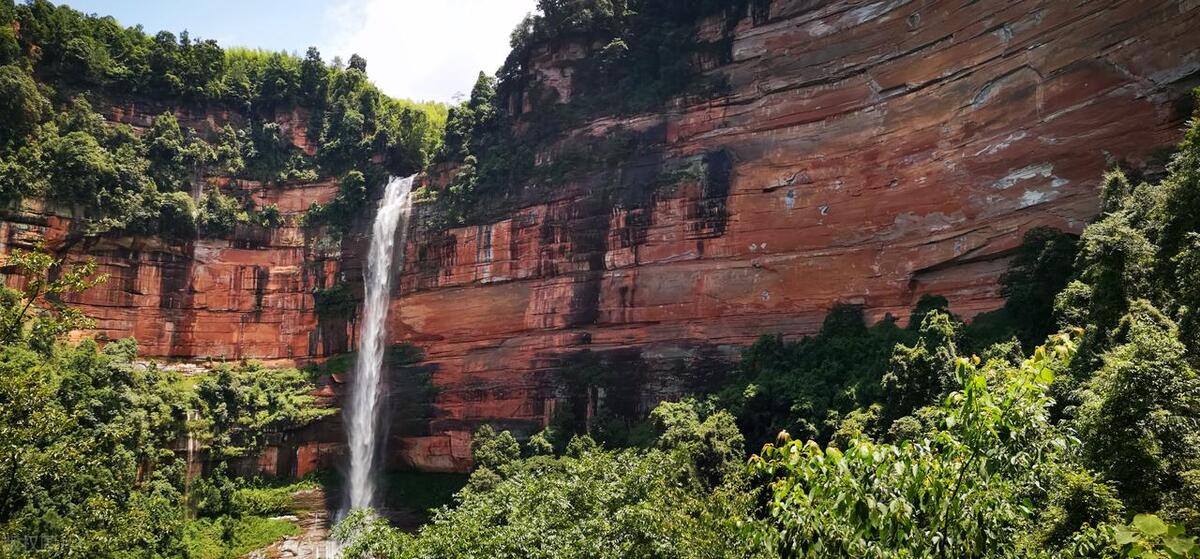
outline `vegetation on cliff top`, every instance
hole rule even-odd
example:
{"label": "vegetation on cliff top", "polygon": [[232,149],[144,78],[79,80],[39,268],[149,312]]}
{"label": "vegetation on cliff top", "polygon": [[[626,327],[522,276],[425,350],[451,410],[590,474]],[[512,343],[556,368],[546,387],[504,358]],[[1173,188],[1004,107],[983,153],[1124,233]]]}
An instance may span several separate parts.
{"label": "vegetation on cliff top", "polygon": [[559,48],[573,43],[586,53],[574,67],[572,77],[575,87],[571,104],[585,113],[637,112],[655,109],[671,97],[682,94],[704,95],[719,92],[723,84],[703,78],[700,69],[704,63],[725,62],[730,59],[731,42],[727,37],[709,42],[698,39],[697,26],[704,18],[723,15],[724,30],[728,31],[746,15],[750,0],[612,0],[608,1],[538,0],[538,13],[529,15],[511,34],[511,53],[498,74],[501,106],[519,108],[526,98],[535,103],[558,100],[544,97],[549,93],[527,89],[528,71],[538,48]]}
{"label": "vegetation on cliff top", "polygon": [[[454,164],[456,172],[448,187],[437,194],[434,228],[483,221],[497,212],[496,205],[512,201],[526,188],[560,188],[566,173],[582,174],[601,171],[630,156],[640,147],[635,139],[617,129],[604,138],[590,138],[576,146],[556,146],[572,130],[596,116],[655,111],[677,98],[709,98],[728,90],[721,78],[704,74],[704,70],[731,58],[730,30],[746,16],[762,19],[764,2],[757,0],[584,0],[539,0],[537,13],[529,15],[512,33],[510,55],[495,77],[481,74],[468,99],[450,109],[440,160]],[[578,49],[579,57],[562,63],[570,65],[571,98],[561,99],[557,90],[540,83],[532,69],[540,57]],[[719,38],[699,40],[698,26],[709,19],[718,21]],[[538,156],[554,147],[561,148],[552,162],[537,163]]]}
{"label": "vegetation on cliff top", "polygon": [[[323,61],[318,51],[310,48],[304,57],[242,49],[222,49],[216,42],[163,32],[150,36],[139,27],[123,28],[112,18],[91,16],[42,0],[16,4],[10,0],[0,1],[0,203],[10,204],[30,196],[72,205],[85,224],[81,234],[117,232],[187,238],[197,235],[226,236],[239,224],[272,227],[281,223],[276,209],[256,208],[246,192],[234,192],[238,200],[217,191],[208,178],[227,177],[269,183],[313,182],[323,177],[365,176],[369,184],[380,183],[387,174],[411,174],[423,169],[440,149],[447,114],[444,105],[389,99],[366,79],[366,61],[354,56],[349,66]],[[95,109],[134,101],[164,111],[143,131],[107,122]],[[175,113],[187,107],[230,116],[218,129],[194,129],[180,123]],[[320,147],[309,153],[300,148],[304,143]],[[198,196],[206,188],[213,194]]]}

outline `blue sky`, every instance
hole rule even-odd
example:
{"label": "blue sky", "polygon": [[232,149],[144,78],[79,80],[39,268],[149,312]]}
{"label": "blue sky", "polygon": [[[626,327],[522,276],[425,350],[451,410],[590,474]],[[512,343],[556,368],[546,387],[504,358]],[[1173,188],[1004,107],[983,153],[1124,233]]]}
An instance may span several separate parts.
{"label": "blue sky", "polygon": [[327,60],[338,54],[345,60],[354,52],[367,58],[369,77],[389,95],[420,100],[453,101],[457,94],[468,93],[479,70],[493,73],[508,55],[508,35],[526,14],[534,10],[537,0],[64,0],[60,0],[80,11],[115,16],[124,26],[142,25],[151,35],[162,28],[176,33],[187,29],[193,37],[217,39],[223,46],[243,46],[302,53],[310,46],[317,46]]}

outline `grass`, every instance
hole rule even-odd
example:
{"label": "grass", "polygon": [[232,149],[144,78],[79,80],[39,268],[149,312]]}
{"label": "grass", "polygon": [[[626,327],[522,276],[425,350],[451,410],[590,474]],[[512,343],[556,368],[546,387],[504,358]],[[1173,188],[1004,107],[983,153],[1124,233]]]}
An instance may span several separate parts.
{"label": "grass", "polygon": [[184,543],[188,559],[235,559],[255,550],[269,545],[287,536],[299,535],[300,529],[292,522],[261,517],[250,517],[236,518],[226,516],[214,519],[197,519],[189,521],[184,532]]}
{"label": "grass", "polygon": [[258,482],[251,486],[237,489],[232,496],[232,506],[235,513],[244,516],[272,516],[291,512],[293,508],[293,494],[300,491],[317,489],[321,485],[314,479],[306,479],[292,483],[280,483]]}
{"label": "grass", "polygon": [[184,543],[188,559],[230,559],[240,557],[252,551],[268,546],[282,538],[300,534],[300,528],[290,521],[270,517],[295,512],[294,493],[320,488],[320,484],[314,477],[294,482],[267,478],[244,480],[245,485],[235,490],[231,499],[232,514],[215,518],[202,518],[189,520],[185,528]]}

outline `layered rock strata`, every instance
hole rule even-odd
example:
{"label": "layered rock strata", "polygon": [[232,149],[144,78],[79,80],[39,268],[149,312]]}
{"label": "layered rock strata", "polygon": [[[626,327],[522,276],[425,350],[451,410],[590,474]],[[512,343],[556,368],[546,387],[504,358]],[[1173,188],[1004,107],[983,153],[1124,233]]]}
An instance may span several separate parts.
{"label": "layered rock strata", "polygon": [[[508,193],[505,209],[481,225],[412,234],[390,314],[390,339],[423,349],[422,366],[394,368],[393,460],[429,469],[460,470],[469,465],[469,432],[482,421],[531,433],[564,404],[561,372],[582,361],[628,372],[640,409],[721,375],[743,346],[763,334],[805,335],[815,331],[832,304],[861,304],[872,321],[890,314],[902,321],[922,293],[944,294],[955,312],[968,317],[1001,305],[996,282],[1025,231],[1043,225],[1077,232],[1096,213],[1099,176],[1115,163],[1155,173],[1191,109],[1187,91],[1200,83],[1200,4],[1190,0],[848,1],[756,0],[732,30],[716,19],[699,26],[700,40],[731,40],[730,60],[705,61],[709,76],[728,82],[728,95],[701,101],[677,100],[659,113],[595,118],[538,156],[544,164],[587,142],[628,135],[638,148],[594,172]],[[71,240],[69,210],[30,203],[0,224],[0,251],[43,238],[73,258],[94,257],[113,280],[75,301],[97,320],[97,332],[108,339],[135,335],[148,355],[177,358],[313,360],[352,348],[353,321],[325,325],[315,314],[312,290],[359,277],[362,237],[341,246],[304,236],[295,219],[311,202],[329,200],[338,189],[333,183],[271,188],[234,183],[293,216],[292,224],[275,230],[241,230],[230,239],[171,244],[155,239]],[[553,89],[562,103],[577,95],[573,67],[589,47],[561,45],[539,49],[528,66],[528,89]],[[109,107],[112,120],[140,124],[138,107]],[[229,115],[181,114],[191,126],[216,125]],[[314,150],[301,126],[290,128],[296,145]],[[527,101],[528,119],[545,108]],[[304,122],[302,115],[281,115],[281,122]],[[432,401],[414,405],[413,390]],[[590,393],[588,407],[607,395]]]}

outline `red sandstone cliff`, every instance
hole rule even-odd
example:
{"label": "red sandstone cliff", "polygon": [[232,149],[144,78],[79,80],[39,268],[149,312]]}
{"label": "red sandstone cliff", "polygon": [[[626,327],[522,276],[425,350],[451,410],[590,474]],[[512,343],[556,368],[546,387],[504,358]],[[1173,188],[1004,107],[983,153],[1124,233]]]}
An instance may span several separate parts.
{"label": "red sandstone cliff", "polygon": [[[776,0],[767,18],[745,18],[734,31],[733,62],[710,71],[729,77],[732,95],[697,105],[679,105],[661,114],[594,121],[582,134],[602,135],[615,127],[661,134],[662,160],[704,166],[700,178],[634,206],[598,203],[586,184],[562,185],[559,196],[529,205],[498,222],[414,240],[391,316],[391,338],[424,346],[440,391],[430,436],[407,438],[401,457],[426,467],[462,468],[468,458],[468,431],[479,422],[542,424],[556,405],[554,372],[570,355],[587,348],[616,367],[647,367],[646,400],[677,390],[679,370],[715,367],[762,333],[814,333],[832,303],[862,303],[871,317],[904,316],[922,293],[948,296],[953,310],[967,316],[998,307],[997,278],[1026,229],[1043,224],[1077,232],[1096,210],[1096,189],[1101,171],[1118,160],[1142,166],[1157,148],[1174,143],[1187,112],[1176,102],[1200,80],[1200,4],[1180,1],[828,2]],[[565,98],[571,95],[570,56],[545,51],[531,72]],[[636,189],[649,179],[634,160],[618,171],[623,188]]]}
{"label": "red sandstone cliff", "polygon": [[[94,259],[100,272],[110,276],[106,282],[68,300],[97,321],[93,334],[104,340],[135,336],[144,355],[179,358],[203,357],[218,359],[303,359],[346,350],[347,331],[322,331],[313,310],[312,289],[332,284],[339,267],[336,253],[325,256],[307,246],[303,232],[293,225],[271,230],[252,227],[241,228],[232,239],[202,239],[181,244],[153,238],[106,238],[71,241],[69,211],[28,200],[21,211],[0,222],[0,251],[34,246],[38,242],[72,260]],[[278,202],[285,215],[296,215],[310,202],[329,199],[338,188],[334,183],[289,188],[286,192],[264,191],[255,196]]]}
{"label": "red sandstone cliff", "polygon": [[[0,221],[0,253],[44,243],[46,248],[69,260],[94,259],[110,280],[69,300],[97,321],[93,334],[103,340],[135,336],[145,356],[176,358],[299,360],[347,351],[351,330],[347,324],[319,325],[314,310],[313,290],[334,284],[341,269],[339,245],[308,237],[299,225],[301,216],[313,202],[328,202],[339,191],[334,180],[312,184],[264,186],[254,181],[237,181],[210,176],[205,187],[240,192],[260,206],[275,204],[284,217],[285,225],[275,229],[241,225],[231,238],[182,242],[151,238],[112,237],[81,238],[73,228],[72,208],[59,206],[50,201],[28,200]],[[241,117],[226,110],[125,100],[99,107],[109,120],[142,129],[149,126],[154,116],[172,110],[183,125],[209,134]],[[304,124],[309,117],[296,113],[279,113],[277,120],[296,145],[311,152]]]}
{"label": "red sandstone cliff", "polygon": [[[922,293],[942,293],[966,317],[1000,305],[995,282],[1025,230],[1041,224],[1077,231],[1095,213],[1098,176],[1115,161],[1143,165],[1176,140],[1187,110],[1178,102],[1200,79],[1200,3],[1187,0],[955,2],[775,0],[767,14],[744,18],[733,32],[733,61],[708,71],[728,78],[731,94],[695,105],[681,102],[658,114],[597,119],[573,135],[575,140],[623,129],[653,139],[653,158],[633,157],[604,171],[627,192],[650,192],[635,202],[599,198],[591,178],[554,186],[494,223],[411,236],[403,275],[391,309],[391,339],[421,346],[437,392],[432,414],[397,434],[394,459],[433,469],[461,469],[469,463],[469,431],[481,421],[536,430],[556,406],[555,371],[585,348],[614,366],[643,369],[643,404],[681,389],[685,372],[723,367],[740,346],[765,333],[813,333],[834,302],[862,303],[870,317],[903,316]],[[287,359],[318,357],[349,348],[350,325],[320,325],[313,312],[312,289],[358,273],[361,237],[340,252],[290,226],[272,231],[241,231],[235,239],[171,245],[152,239],[109,239],[74,245],[71,255],[96,257],[113,280],[77,301],[98,320],[98,332],[109,337],[137,336],[145,352],[155,356]],[[32,205],[0,226],[0,249],[44,235],[51,243],[67,234],[67,213]],[[291,215],[334,194],[335,184],[265,189],[239,184]],[[533,61],[530,77],[571,98],[571,60],[580,53],[546,50]],[[683,179],[668,190],[647,187],[665,169],[682,170]],[[112,109],[113,119],[137,124],[137,109]],[[397,381],[395,401],[410,397]],[[701,33],[717,34],[715,21]]]}

